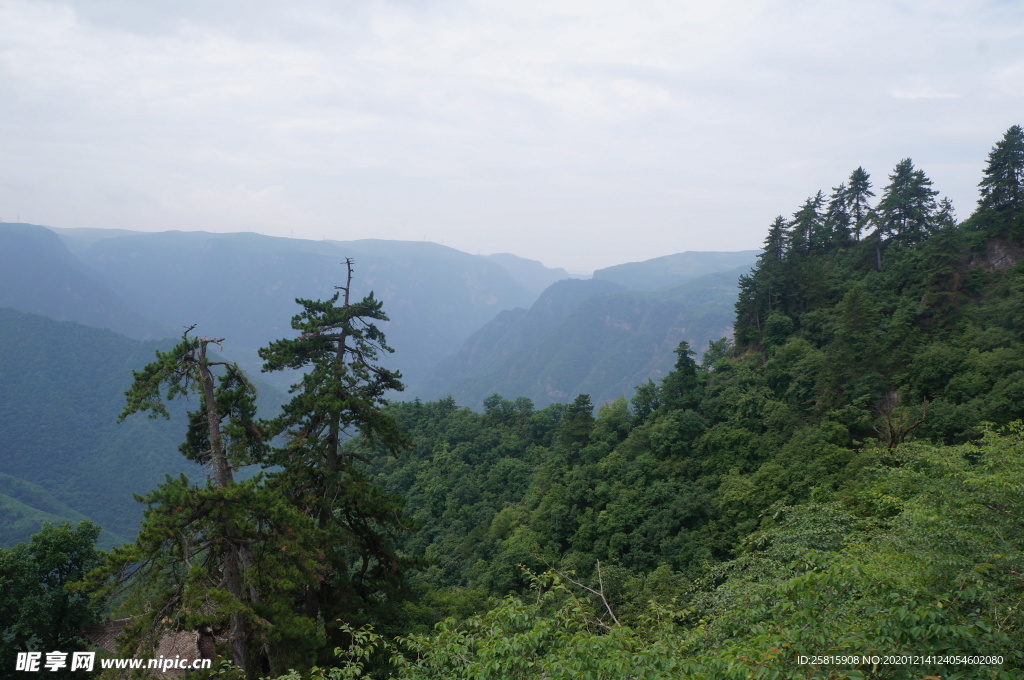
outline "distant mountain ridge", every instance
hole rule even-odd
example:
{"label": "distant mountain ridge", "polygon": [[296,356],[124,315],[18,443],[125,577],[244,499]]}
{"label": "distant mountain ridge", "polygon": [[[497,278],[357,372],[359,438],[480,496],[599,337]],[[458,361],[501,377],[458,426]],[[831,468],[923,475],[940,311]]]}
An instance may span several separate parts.
{"label": "distant mountain ridge", "polygon": [[138,339],[154,339],[173,335],[173,330],[141,312],[122,297],[110,282],[81,262],[67,247],[62,239],[51,230],[35,225],[20,223],[0,223],[0,307],[7,307],[64,321],[73,321],[99,328],[104,328]]}
{"label": "distant mountain ridge", "polygon": [[128,302],[175,328],[197,322],[207,333],[227,338],[235,349],[250,348],[250,370],[259,370],[255,349],[292,332],[289,323],[298,308],[294,298],[328,298],[343,281],[342,261],[350,257],[354,262],[353,294],[360,297],[373,291],[392,320],[382,327],[396,353],[384,360],[385,365],[401,370],[406,381],[415,383],[438,358],[454,350],[471,333],[503,309],[529,304],[535,296],[504,268],[489,260],[433,243],[372,240],[348,241],[311,241],[273,237],[249,233],[164,232],[100,238],[81,250],[85,264],[116,283]]}
{"label": "distant mountain ridge", "polygon": [[[435,396],[440,387],[462,395],[473,371],[495,371],[499,357],[512,357],[542,344],[543,336],[562,324],[595,294],[614,291],[663,292],[711,272],[751,266],[758,252],[687,252],[597,270],[592,281],[569,280],[565,271],[507,253],[478,257],[430,242],[402,242],[367,239],[355,241],[315,241],[264,236],[252,233],[161,232],[149,233],[99,229],[50,229],[34,225],[0,224],[0,255],[7,266],[0,269],[0,305],[113,330],[138,339],[178,336],[182,327],[197,324],[206,335],[226,338],[232,356],[253,374],[261,368],[255,349],[292,332],[288,321],[297,309],[294,298],[328,298],[341,281],[341,262],[350,257],[355,263],[354,295],[375,292],[392,320],[383,326],[395,354],[384,358],[385,366],[400,370],[409,389],[405,396]],[[561,399],[578,388],[571,379],[562,380],[558,373],[583,365],[580,359],[545,366],[544,391],[527,378],[527,364],[540,371],[538,357],[523,365],[521,355],[517,364],[480,381],[507,395],[524,389],[542,401]],[[606,376],[617,388],[606,387],[595,376],[585,382],[598,394],[625,388],[637,378],[612,371]],[[617,320],[624,334],[639,320],[625,321],[621,310],[606,314],[593,305],[585,309]],[[729,324],[719,318],[702,332],[728,333]],[[667,296],[665,305],[681,304],[693,314],[693,300]],[[273,375],[268,380],[285,388],[295,376]],[[635,307],[649,309],[653,299],[633,297]],[[699,334],[689,337],[696,347],[712,339]],[[718,300],[726,317],[732,301]],[[657,362],[650,367],[654,378],[662,369]],[[719,300],[719,290],[700,292]],[[576,316],[573,322],[586,325],[593,322]],[[471,404],[483,398],[472,389]],[[584,338],[579,347],[592,346],[591,338]],[[648,343],[646,350],[665,354]],[[604,331],[596,336],[612,342]]]}
{"label": "distant mountain ridge", "polygon": [[602,279],[562,281],[547,289],[530,309],[505,312],[468,339],[459,352],[440,363],[427,382],[432,392],[426,398],[453,396],[457,403],[479,408],[486,397],[496,392],[508,398],[527,396],[538,406],[571,400],[578,394],[589,393],[595,405],[631,394],[636,386],[651,378],[658,380],[672,368],[678,343],[684,339],[700,354],[710,341],[731,335],[738,278],[750,268],[742,267],[733,270],[709,274],[665,291],[635,291]]}
{"label": "distant mountain ridge", "polygon": [[558,281],[573,278],[564,268],[548,268],[541,262],[520,257],[510,253],[496,253],[485,257],[503,267],[522,285],[537,297],[547,287]]}
{"label": "distant mountain ridge", "polygon": [[635,290],[650,291],[662,290],[673,287],[705,275],[742,267],[752,268],[760,250],[746,250],[733,252],[689,251],[668,255],[640,262],[630,262],[596,270],[593,275],[594,279],[611,281]]}

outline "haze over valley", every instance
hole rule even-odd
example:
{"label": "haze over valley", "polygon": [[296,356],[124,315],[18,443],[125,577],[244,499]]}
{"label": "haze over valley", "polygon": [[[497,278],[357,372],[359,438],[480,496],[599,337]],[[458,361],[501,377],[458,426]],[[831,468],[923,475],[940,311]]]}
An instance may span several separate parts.
{"label": "haze over valley", "polygon": [[[398,399],[457,397],[459,403],[478,408],[492,393],[530,397],[540,407],[590,392],[598,405],[626,395],[648,379],[661,379],[671,368],[680,339],[699,349],[730,332],[738,277],[752,265],[757,253],[685,253],[668,265],[662,260],[597,271],[591,280],[572,279],[567,272],[509,254],[482,257],[428,242],[356,241],[310,241],[252,234],[150,233],[95,229],[53,229],[36,225],[0,223],[0,307],[5,307],[0,394],[27,394],[23,399],[5,399],[0,416],[0,449],[9,451],[3,506],[6,545],[27,539],[42,521],[92,519],[106,528],[104,543],[129,539],[142,512],[132,495],[179,471],[203,474],[180,458],[173,443],[181,425],[144,421],[117,426],[114,421],[132,373],[148,361],[153,349],[172,346],[187,325],[209,337],[224,338],[223,351],[262,384],[261,401],[269,411],[281,403],[298,374],[261,374],[257,348],[288,335],[297,297],[329,297],[342,282],[344,259],[354,261],[354,295],[375,294],[384,304],[391,321],[381,324],[394,351],[382,363],[401,372],[407,389],[392,396]],[[131,474],[109,478],[99,471],[124,466]],[[72,426],[64,415],[69,408],[79,412],[80,425]],[[75,479],[88,480],[89,491],[73,489]],[[148,454],[140,456],[136,437],[142,437]],[[590,338],[587,345],[577,342],[580,331]],[[503,339],[482,340],[500,331]]]}

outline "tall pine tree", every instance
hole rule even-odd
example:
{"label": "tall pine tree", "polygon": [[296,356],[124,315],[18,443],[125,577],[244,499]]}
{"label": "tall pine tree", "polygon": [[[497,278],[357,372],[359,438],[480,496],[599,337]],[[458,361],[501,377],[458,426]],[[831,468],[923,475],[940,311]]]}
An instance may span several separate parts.
{"label": "tall pine tree", "polygon": [[780,215],[770,225],[768,234],[764,242],[764,249],[757,259],[757,265],[749,275],[742,275],[739,280],[739,292],[736,306],[737,318],[734,334],[740,345],[759,342],[764,318],[778,306],[785,273],[786,264],[785,260],[789,242],[786,219]]}
{"label": "tall pine tree", "polygon": [[931,189],[932,183],[925,175],[923,171],[915,168],[911,159],[907,158],[900,161],[889,178],[891,183],[885,187],[885,192],[877,207],[878,218],[877,223],[880,236],[900,246],[911,246],[928,238],[936,226],[934,219],[937,208],[935,197],[939,192]]}
{"label": "tall pine tree", "polygon": [[853,227],[853,218],[849,212],[847,198],[850,191],[844,182],[834,188],[825,215],[825,223],[827,227],[827,231],[831,237],[831,245],[841,248],[847,246],[852,239]]}
{"label": "tall pine tree", "polygon": [[979,185],[981,195],[978,206],[982,210],[1009,211],[1020,211],[1024,206],[1024,129],[1019,125],[1014,125],[1008,129],[1003,138],[990,152],[983,178]]}
{"label": "tall pine tree", "polygon": [[383,412],[386,392],[402,390],[401,375],[377,364],[381,352],[391,352],[377,323],[389,321],[380,301],[371,294],[355,302],[352,297],[353,262],[346,259],[347,282],[328,300],[297,299],[302,311],[291,320],[298,338],[277,340],[259,351],[266,371],[296,369],[304,372],[302,379],[290,389],[294,396],[271,426],[272,433],[284,435],[285,443],[275,450],[269,461],[281,468],[270,476],[270,484],[289,496],[292,503],[310,518],[315,544],[322,547],[323,570],[316,580],[305,583],[302,601],[295,604],[306,617],[331,623],[343,615],[347,621],[366,616],[375,599],[400,582],[401,562],[395,550],[394,537],[403,528],[400,503],[374,487],[360,466],[366,459],[346,447],[346,440],[358,433],[367,442],[395,453],[408,447],[408,441],[393,417]]}
{"label": "tall pine tree", "polygon": [[[185,456],[210,468],[210,476],[205,485],[194,485],[183,476],[168,480],[140,500],[148,504],[142,527],[135,543],[120,547],[108,556],[105,565],[90,576],[92,583],[105,583],[104,592],[130,591],[138,607],[128,630],[133,654],[156,645],[163,634],[184,630],[196,631],[214,647],[214,638],[227,639],[231,661],[251,678],[273,666],[263,651],[275,636],[274,599],[282,589],[277,555],[289,554],[284,578],[291,580],[302,570],[302,553],[288,538],[298,523],[294,514],[270,498],[258,477],[244,482],[235,481],[235,469],[261,459],[266,439],[256,420],[255,390],[235,364],[211,358],[211,346],[220,346],[222,339],[189,336],[194,326],[185,331],[181,342],[168,352],[157,352],[156,360],[135,373],[121,420],[135,413],[149,412],[152,417],[170,417],[166,401],[180,397],[198,396],[199,408],[189,414],[189,430],[180,449]],[[269,580],[279,581],[274,593],[266,585]]]}
{"label": "tall pine tree", "polygon": [[845,198],[846,210],[851,217],[854,240],[860,241],[864,231],[868,228],[872,214],[872,210],[869,199],[875,196],[871,189],[870,175],[861,167],[859,167],[851,173],[846,190]]}

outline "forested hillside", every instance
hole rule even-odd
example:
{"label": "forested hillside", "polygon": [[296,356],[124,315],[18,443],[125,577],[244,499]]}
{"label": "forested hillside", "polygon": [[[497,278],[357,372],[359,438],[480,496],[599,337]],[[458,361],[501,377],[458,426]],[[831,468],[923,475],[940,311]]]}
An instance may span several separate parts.
{"label": "forested hillside", "polygon": [[[102,595],[121,585],[135,591],[132,650],[144,650],[145,635],[177,625],[213,631],[229,677],[333,680],[340,677],[445,678],[1024,678],[1024,535],[1022,529],[1024,422],[1024,130],[1014,125],[989,154],[976,211],[962,223],[910,158],[899,162],[883,184],[860,167],[828,194],[818,191],[791,215],[772,221],[755,269],[741,279],[733,340],[712,341],[700,360],[684,340],[666,377],[596,409],[590,394],[539,409],[528,397],[491,395],[478,413],[451,399],[383,403],[396,378],[375,361],[387,346],[376,322],[387,320],[379,300],[339,298],[301,301],[292,337],[261,349],[266,370],[308,369],[279,418],[255,421],[252,386],[235,366],[206,362],[206,340],[188,338],[135,376],[126,412],[162,409],[161,385],[204,386],[203,408],[192,415],[183,454],[214,466],[218,478],[202,487],[171,479],[150,495],[146,526],[135,544],[115,552],[85,584]],[[243,462],[263,464],[266,479],[232,480],[230,470]]]}
{"label": "forested hillside", "polygon": [[[631,400],[608,403],[594,417],[589,397],[536,410],[528,399],[489,398],[481,415],[447,402],[394,404],[391,408],[417,444],[412,455],[380,462],[379,483],[406,500],[407,512],[421,528],[405,539],[408,552],[427,557],[430,566],[417,576],[436,607],[466,608],[489,594],[520,593],[527,601],[512,600],[463,626],[452,623],[412,643],[421,656],[401,677],[456,677],[501,667],[508,677],[529,677],[532,662],[563,678],[587,671],[620,677],[1020,677],[1024,633],[1014,612],[1023,595],[1024,552],[1019,530],[1021,419],[1024,401],[1024,134],[1016,125],[993,150],[981,186],[979,209],[961,224],[909,158],[899,163],[880,188],[861,167],[827,196],[819,191],[793,214],[773,221],[755,271],[741,280],[735,343],[715,342],[698,365],[683,343],[674,370],[659,384],[643,385]],[[1002,667],[933,660],[879,663],[821,661],[799,668],[798,655],[991,654],[1004,658]],[[483,630],[499,630],[526,653],[483,636]]]}
{"label": "forested hillside", "polygon": [[4,475],[0,484],[0,544],[10,545],[38,531],[42,521],[88,518],[104,528],[102,543],[107,546],[128,540],[137,530],[142,513],[132,494],[151,488],[168,474],[199,470],[175,454],[182,427],[146,420],[120,427],[114,422],[131,379],[131,368],[142,366],[159,343],[135,341],[112,332],[0,308],[0,425]]}
{"label": "forested hillside", "polygon": [[155,339],[173,335],[174,331],[131,306],[116,290],[116,286],[82,263],[51,230],[36,225],[0,223],[0,306],[49,317],[61,321],[72,321],[100,328],[106,328],[136,339]]}
{"label": "forested hillside", "polygon": [[[133,371],[144,366],[155,349],[169,347],[170,341],[137,341],[109,331],[0,308],[0,429],[0,453],[3,457],[0,478],[0,545],[12,545],[36,533],[44,521],[57,523],[88,518],[104,529],[99,539],[104,548],[130,540],[138,530],[142,509],[133,496],[149,490],[169,475],[185,473],[199,480],[206,474],[197,465],[181,459],[177,452],[184,426],[144,419],[120,425],[115,422]],[[261,388],[260,406],[267,416],[277,410],[284,398],[280,392],[257,380]]]}
{"label": "forested hillside", "polygon": [[[1011,210],[982,210],[958,227],[934,199],[927,178],[903,161],[891,177],[877,209],[855,214],[870,184],[854,195],[840,186],[827,204],[813,197],[790,220],[780,217],[773,223],[756,271],[742,278],[735,346],[717,341],[698,366],[685,342],[677,351],[675,369],[659,384],[642,385],[628,405],[624,399],[602,406],[594,420],[589,396],[537,411],[529,399],[488,398],[483,415],[459,409],[454,401],[391,406],[418,444],[414,455],[389,462],[381,481],[404,499],[423,528],[415,538],[415,553],[435,551],[457,569],[437,584],[492,586],[519,577],[509,565],[543,566],[535,555],[585,568],[598,560],[640,572],[665,564],[680,572],[733,554],[740,538],[755,529],[768,506],[833,495],[878,459],[863,447],[879,440],[887,449],[915,436],[946,444],[976,440],[984,422],[1005,425],[1024,413],[1024,309],[1021,237],[1024,227]],[[880,226],[863,235],[867,219]]]}

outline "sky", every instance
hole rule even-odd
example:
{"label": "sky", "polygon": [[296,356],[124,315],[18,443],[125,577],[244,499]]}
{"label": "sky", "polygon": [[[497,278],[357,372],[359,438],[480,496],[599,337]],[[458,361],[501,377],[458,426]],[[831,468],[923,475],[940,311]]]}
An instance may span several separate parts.
{"label": "sky", "polygon": [[758,248],[776,214],[789,216],[815,191],[829,193],[859,165],[868,170],[879,197],[896,163],[909,156],[965,219],[972,212],[988,152],[1012,124],[1024,124],[1024,4],[1015,0],[839,1],[817,0],[634,1],[616,0],[348,0],[181,0],[165,3],[130,0],[0,1],[0,219],[55,226],[158,230],[249,231],[300,238],[429,240],[473,253],[509,252],[577,272],[689,250],[731,251]]}

